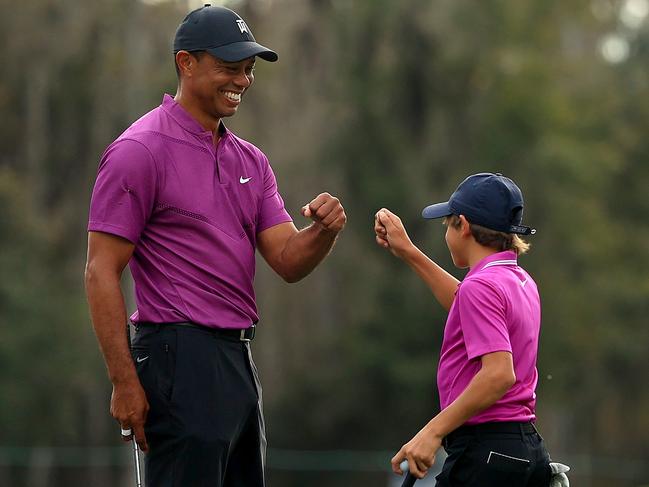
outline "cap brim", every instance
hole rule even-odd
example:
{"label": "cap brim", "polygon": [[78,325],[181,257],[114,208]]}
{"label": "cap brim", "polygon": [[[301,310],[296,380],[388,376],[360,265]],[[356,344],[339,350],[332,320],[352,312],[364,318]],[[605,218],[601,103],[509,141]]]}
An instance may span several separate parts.
{"label": "cap brim", "polygon": [[448,216],[452,214],[450,207],[449,202],[444,202],[442,203],[435,204],[427,206],[423,209],[422,214],[423,218],[429,219],[433,219],[440,218]]}
{"label": "cap brim", "polygon": [[236,62],[255,56],[270,62],[274,62],[278,60],[278,55],[273,51],[253,41],[243,41],[205,50],[210,54],[226,62]]}

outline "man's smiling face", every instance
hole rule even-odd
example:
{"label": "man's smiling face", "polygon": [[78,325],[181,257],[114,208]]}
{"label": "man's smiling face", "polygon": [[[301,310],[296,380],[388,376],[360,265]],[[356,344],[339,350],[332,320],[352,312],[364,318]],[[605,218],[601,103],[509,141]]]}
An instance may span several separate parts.
{"label": "man's smiling face", "polygon": [[254,76],[255,56],[236,62],[226,62],[207,53],[201,53],[196,57],[197,61],[192,70],[191,90],[199,105],[201,110],[212,118],[218,119],[234,115],[242,99],[243,93],[253,84]]}

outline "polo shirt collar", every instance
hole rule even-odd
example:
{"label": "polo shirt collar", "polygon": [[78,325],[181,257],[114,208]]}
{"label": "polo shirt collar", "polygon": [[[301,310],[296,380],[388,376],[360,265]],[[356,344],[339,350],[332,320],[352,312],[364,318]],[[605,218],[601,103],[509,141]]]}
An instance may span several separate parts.
{"label": "polo shirt collar", "polygon": [[507,250],[509,251],[498,252],[484,258],[471,268],[470,272],[468,273],[466,277],[477,273],[487,268],[495,266],[517,266],[517,255],[515,251]]}
{"label": "polo shirt collar", "polygon": [[[212,135],[211,131],[205,130],[205,128],[196,120],[169,94],[164,94],[162,104],[162,108],[185,130],[195,135],[200,136]],[[220,122],[219,129],[219,134],[223,137],[229,132],[221,120]]]}

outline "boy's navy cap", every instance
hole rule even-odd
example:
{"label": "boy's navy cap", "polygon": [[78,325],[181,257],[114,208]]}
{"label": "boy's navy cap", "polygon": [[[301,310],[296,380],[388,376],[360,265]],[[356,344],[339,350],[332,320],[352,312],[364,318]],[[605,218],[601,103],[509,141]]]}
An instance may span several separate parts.
{"label": "boy's navy cap", "polygon": [[250,29],[242,18],[233,11],[224,7],[211,6],[207,3],[206,5],[189,13],[179,26],[176,32],[173,49],[175,54],[181,50],[190,51],[205,51],[218,58],[227,62],[236,62],[255,56],[271,62],[277,61],[278,55],[273,51],[257,43]]}
{"label": "boy's navy cap", "polygon": [[464,215],[469,222],[500,232],[527,235],[536,233],[535,229],[522,225],[523,210],[524,204],[521,191],[513,181],[499,173],[480,173],[469,176],[459,185],[448,201],[428,206],[422,211],[422,217],[429,219],[439,218],[454,215]]}

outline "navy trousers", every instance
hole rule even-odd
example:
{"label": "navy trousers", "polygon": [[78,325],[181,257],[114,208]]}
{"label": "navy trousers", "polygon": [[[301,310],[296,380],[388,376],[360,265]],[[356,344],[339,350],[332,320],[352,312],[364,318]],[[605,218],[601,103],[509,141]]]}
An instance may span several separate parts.
{"label": "navy trousers", "polygon": [[145,427],[149,450],[145,457],[145,482],[147,487],[264,487],[264,468],[266,443],[261,401],[261,390],[256,368],[252,360],[249,344],[236,338],[220,336],[205,328],[184,324],[137,325],[132,347],[132,354],[140,380],[145,390],[150,407]]}
{"label": "navy trousers", "polygon": [[541,437],[532,423],[487,423],[482,425],[464,426],[448,435],[444,442],[444,447],[448,455],[441,472],[436,478],[438,487],[549,487],[551,473],[549,465],[550,459]]}

